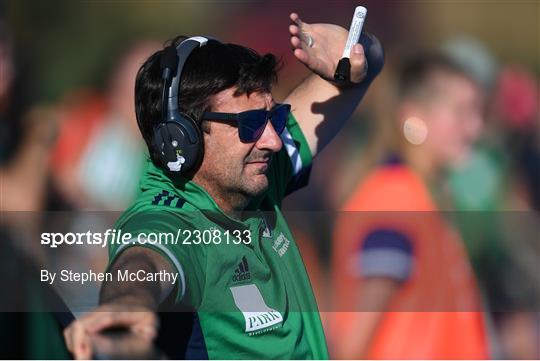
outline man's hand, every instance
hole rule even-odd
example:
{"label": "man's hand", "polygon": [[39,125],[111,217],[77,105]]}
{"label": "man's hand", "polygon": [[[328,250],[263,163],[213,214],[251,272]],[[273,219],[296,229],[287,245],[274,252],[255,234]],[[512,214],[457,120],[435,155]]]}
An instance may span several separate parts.
{"label": "man's hand", "polygon": [[[332,24],[309,24],[302,21],[297,13],[293,13],[289,15],[292,23],[289,27],[291,37],[290,41],[292,46],[295,57],[312,71],[327,81],[334,81],[333,77],[338,63],[341,58],[347,39],[348,31],[340,26]],[[356,44],[353,48],[350,55],[351,71],[351,83],[359,83],[365,78],[366,72],[366,64],[364,50],[361,44]]]}
{"label": "man's hand", "polygon": [[158,321],[155,313],[139,306],[130,306],[123,304],[111,304],[107,305],[103,305],[75,321],[65,329],[64,334],[65,339],[68,349],[73,355],[75,359],[90,359],[95,351],[93,348],[93,338],[98,336],[100,332],[112,328],[124,328],[142,343],[146,342],[150,347],[157,334]]}
{"label": "man's hand", "polygon": [[382,69],[384,62],[384,54],[382,46],[376,37],[369,34],[361,34],[360,41],[363,45],[357,44],[353,47],[350,58],[351,68],[350,81],[359,85],[351,87],[338,87],[333,78],[338,63],[342,56],[349,32],[340,26],[329,24],[308,24],[300,20],[298,14],[293,13],[289,16],[293,23],[289,26],[290,40],[295,57],[313,72],[289,94],[285,101],[292,105],[292,112],[297,120],[308,143],[312,156],[316,156],[333,138],[352,114],[362,99],[371,83]]}

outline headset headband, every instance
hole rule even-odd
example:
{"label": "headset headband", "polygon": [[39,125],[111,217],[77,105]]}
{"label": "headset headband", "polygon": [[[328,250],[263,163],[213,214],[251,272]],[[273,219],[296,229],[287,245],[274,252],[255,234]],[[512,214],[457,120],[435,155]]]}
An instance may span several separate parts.
{"label": "headset headband", "polygon": [[206,45],[209,39],[205,37],[198,36],[187,39],[183,41],[176,47],[176,51],[178,59],[178,64],[175,75],[172,79],[168,92],[167,115],[167,120],[172,120],[172,112],[178,109],[178,96],[180,79],[183,69],[188,57],[194,49]]}
{"label": "headset headband", "polygon": [[[185,64],[192,51],[207,44],[208,40],[216,40],[210,37],[197,36],[186,39],[176,46],[176,51],[174,55],[174,47],[165,48],[165,61],[162,62],[163,72],[163,76],[166,86],[163,93],[162,105],[163,117],[162,122],[173,121],[180,121],[178,107],[178,95],[181,75]],[[188,128],[188,136],[191,142],[195,142],[197,136]],[[170,79],[171,75],[176,70],[174,76]],[[165,95],[167,98],[165,101]]]}

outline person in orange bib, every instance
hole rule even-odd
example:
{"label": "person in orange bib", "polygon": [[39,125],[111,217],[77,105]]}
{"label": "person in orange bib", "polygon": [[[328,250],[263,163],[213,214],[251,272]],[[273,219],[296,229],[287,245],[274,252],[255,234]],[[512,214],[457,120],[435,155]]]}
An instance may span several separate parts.
{"label": "person in orange bib", "polygon": [[334,301],[327,332],[333,358],[406,359],[489,359],[486,325],[478,287],[461,239],[431,190],[436,185],[441,185],[445,169],[464,161],[482,128],[482,90],[458,65],[442,55],[432,54],[413,59],[403,67],[399,83],[399,93],[395,110],[399,125],[406,141],[401,143],[397,157],[374,169],[363,179],[346,203],[336,220],[333,242],[332,276]]}

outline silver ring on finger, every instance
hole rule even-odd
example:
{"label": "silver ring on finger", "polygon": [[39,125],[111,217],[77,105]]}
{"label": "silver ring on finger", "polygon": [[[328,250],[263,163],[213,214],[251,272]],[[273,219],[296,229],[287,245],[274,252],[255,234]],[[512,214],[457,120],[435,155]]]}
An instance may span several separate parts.
{"label": "silver ring on finger", "polygon": [[307,40],[307,45],[308,47],[312,47],[314,42],[312,36],[308,34],[306,34]]}

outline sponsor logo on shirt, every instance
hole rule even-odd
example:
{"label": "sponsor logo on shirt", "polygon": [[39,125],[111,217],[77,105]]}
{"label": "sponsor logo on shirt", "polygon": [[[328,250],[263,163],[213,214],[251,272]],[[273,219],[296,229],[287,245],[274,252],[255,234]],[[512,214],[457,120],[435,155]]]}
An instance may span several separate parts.
{"label": "sponsor logo on shirt", "polygon": [[262,237],[267,238],[272,238],[272,232],[269,226],[265,216],[263,212],[259,210],[260,215],[262,220],[262,224],[261,225],[263,229]]}
{"label": "sponsor logo on shirt", "polygon": [[272,247],[278,254],[281,257],[286,253],[289,247],[290,243],[290,241],[285,237],[283,233],[282,232],[274,242],[273,246]]}
{"label": "sponsor logo on shirt", "polygon": [[235,270],[232,278],[233,282],[240,282],[248,280],[251,280],[251,275],[249,271],[249,266],[246,257],[244,256],[239,264]]}
{"label": "sponsor logo on shirt", "polygon": [[269,307],[265,302],[260,291],[256,285],[252,284],[238,286],[229,288],[233,295],[234,301],[236,305],[242,313],[245,321],[245,331],[250,336],[256,335],[270,331],[280,327],[283,321],[281,313]]}

